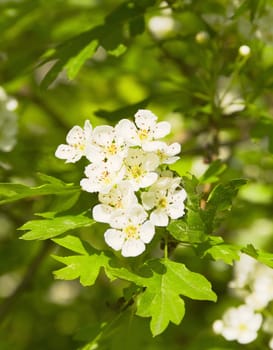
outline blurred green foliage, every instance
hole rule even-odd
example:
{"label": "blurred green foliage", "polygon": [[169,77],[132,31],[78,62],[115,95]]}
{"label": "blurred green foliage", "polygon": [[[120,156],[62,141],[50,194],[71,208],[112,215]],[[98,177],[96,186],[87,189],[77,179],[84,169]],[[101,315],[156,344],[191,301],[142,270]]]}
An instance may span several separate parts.
{"label": "blurred green foliage", "polygon": [[[273,200],[273,77],[273,2],[269,0],[171,0],[167,1],[145,0],[117,1],[109,0],[1,0],[0,5],[0,179],[0,200],[2,204],[0,214],[0,350],[38,350],[75,349],[118,349],[122,348],[156,350],[165,349],[209,350],[242,349],[236,342],[227,342],[212,333],[211,325],[225,307],[234,301],[226,293],[227,282],[231,277],[231,264],[238,256],[237,246],[245,246],[245,252],[272,267],[273,222],[272,218]],[[84,287],[77,281],[55,281],[52,272],[63,267],[49,255],[68,255],[66,245],[37,241],[33,242],[19,240],[20,234],[16,229],[30,220],[37,223],[34,213],[41,213],[48,225],[39,229],[48,231],[56,219],[54,214],[70,215],[70,209],[81,218],[95,202],[95,197],[79,191],[78,184],[86,164],[82,159],[76,166],[59,161],[53,156],[57,146],[64,142],[67,131],[74,125],[82,125],[87,118],[95,125],[106,123],[112,125],[122,118],[131,118],[138,108],[147,108],[173,125],[170,140],[182,143],[181,160],[170,167],[184,178],[189,197],[188,212],[185,222],[173,222],[168,229],[173,237],[185,243],[173,248],[173,258],[210,280],[219,300],[217,304],[185,300],[187,313],[180,326],[170,325],[164,334],[153,338],[149,330],[149,319],[138,318],[130,307],[131,296],[137,291],[128,282],[120,280],[109,281],[101,271],[95,287]],[[98,223],[88,227],[85,219],[76,233],[99,249],[106,249],[102,237],[103,229]],[[27,229],[33,229],[38,238],[39,231],[28,224]],[[204,231],[213,236],[203,239]],[[133,268],[135,263],[129,259],[128,265]],[[207,211],[203,212],[202,203],[207,205]],[[260,349],[266,349],[261,340]]]}

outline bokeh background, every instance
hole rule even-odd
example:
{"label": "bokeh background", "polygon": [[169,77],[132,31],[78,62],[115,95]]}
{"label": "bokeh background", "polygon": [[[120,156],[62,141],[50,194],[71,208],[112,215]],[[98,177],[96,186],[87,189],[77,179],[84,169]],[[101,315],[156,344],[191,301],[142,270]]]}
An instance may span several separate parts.
{"label": "bokeh background", "polygon": [[[65,164],[53,156],[57,146],[64,142],[68,130],[75,125],[83,126],[87,118],[95,125],[106,124],[113,125],[122,118],[131,118],[139,108],[149,108],[162,120],[168,120],[173,127],[169,140],[182,143],[181,160],[172,167],[182,176],[190,172],[199,178],[213,160],[220,159],[226,166],[220,181],[227,181],[234,178],[245,178],[249,182],[240,190],[228,219],[220,223],[219,232],[228,242],[241,245],[251,244],[272,253],[273,233],[272,211],[273,207],[273,118],[273,2],[268,0],[197,0],[141,1],[87,0],[0,0],[0,183],[17,183],[36,187],[43,183],[40,173],[57,177],[66,182],[79,183],[85,164],[83,160],[75,165]],[[197,258],[192,249],[182,248],[175,253],[192,269],[204,274],[211,282],[219,298],[217,303],[187,301],[185,318],[180,326],[171,325],[165,333],[155,338],[150,335],[149,320],[136,317],[127,311],[117,317],[121,292],[126,286],[125,282],[110,283],[102,273],[94,287],[82,287],[78,281],[55,281],[52,271],[61,267],[50,255],[61,251],[53,243],[23,241],[17,228],[35,217],[33,213],[46,212],[51,205],[58,205],[54,196],[36,196],[1,205],[0,213],[0,350],[7,350],[63,350],[78,349],[97,334],[100,327],[110,327],[100,344],[99,349],[167,349],[208,350],[241,349],[242,345],[227,342],[212,332],[212,323],[229,306],[238,303],[227,287],[232,275],[232,267],[221,262]],[[92,239],[99,245],[103,244],[99,224],[76,233],[87,240]],[[87,194],[82,194],[80,207],[91,207],[93,199]],[[261,336],[260,349],[267,349],[267,335]],[[6,190],[0,184],[0,197]],[[259,349],[249,344],[245,349]]]}

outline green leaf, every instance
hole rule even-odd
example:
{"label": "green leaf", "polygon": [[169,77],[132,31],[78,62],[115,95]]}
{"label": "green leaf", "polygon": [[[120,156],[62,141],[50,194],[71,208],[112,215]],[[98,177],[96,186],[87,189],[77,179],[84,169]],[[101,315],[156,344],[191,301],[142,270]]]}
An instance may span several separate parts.
{"label": "green leaf", "polygon": [[118,57],[122,55],[122,54],[126,52],[127,48],[125,45],[121,44],[119,45],[113,50],[108,50],[108,53],[113,56]]}
{"label": "green leaf", "polygon": [[76,186],[73,184],[68,184],[64,183],[57,179],[51,178],[51,183],[35,187],[29,187],[25,185],[20,184],[6,183],[0,183],[0,204],[8,203],[22,199],[28,197],[33,197],[45,195],[72,195],[78,192],[80,193],[80,187]]}
{"label": "green leaf", "polygon": [[225,184],[219,184],[213,189],[208,198],[207,202],[206,207],[202,214],[203,219],[206,223],[207,227],[207,231],[210,235],[212,233],[215,227],[219,225],[219,221],[223,221],[224,215],[225,217],[230,209],[231,209],[233,201],[235,198],[241,186],[242,186],[248,182],[244,179],[234,179]]}
{"label": "green leaf", "polygon": [[260,262],[272,268],[273,268],[273,254],[271,253],[266,252],[257,249],[250,244],[245,247],[241,249],[242,252],[254,258]]}
{"label": "green leaf", "polygon": [[98,42],[97,40],[93,40],[86,46],[75,56],[69,59],[69,61],[65,64],[64,68],[65,66],[67,73],[69,79],[74,79],[85,62],[87,60],[92,57],[96,50],[98,46]]}
{"label": "green leaf", "polygon": [[129,23],[129,28],[130,36],[132,37],[140,34],[144,32],[145,30],[145,20],[143,15],[137,17],[132,19]]}
{"label": "green leaf", "polygon": [[21,239],[30,240],[36,240],[34,239],[42,240],[49,239],[64,233],[70,230],[85,227],[91,226],[95,221],[87,217],[82,214],[75,216],[72,215],[52,218],[41,220],[33,220],[26,223],[17,230],[25,230],[30,231],[21,236]]}
{"label": "green leaf", "polygon": [[219,179],[219,175],[223,173],[225,170],[227,166],[221,160],[217,160],[212,163],[211,164],[204,174],[203,174],[199,180],[200,183],[210,183],[217,182]]}
{"label": "green leaf", "polygon": [[221,237],[217,236],[211,236],[207,241],[200,244],[197,246],[196,250],[201,257],[203,257],[207,255],[209,255],[215,260],[221,260],[225,262],[226,264],[233,265],[234,260],[239,260],[240,258],[240,254],[239,256],[240,249],[238,246],[230,244],[225,243],[223,239]]}
{"label": "green leaf", "polygon": [[86,246],[85,242],[84,242],[78,237],[70,235],[66,235],[65,237],[60,238],[56,238],[52,239],[55,243],[68,249],[74,252],[85,255],[88,255],[90,250],[90,245]]}
{"label": "green leaf", "polygon": [[167,228],[173,237],[180,241],[194,243],[203,241],[205,238],[206,228],[204,223],[200,215],[200,212],[188,209],[185,217],[179,220],[175,220],[171,221]]}
{"label": "green leaf", "polygon": [[145,287],[145,291],[138,296],[137,307],[137,315],[144,317],[151,317],[151,330],[154,337],[165,330],[170,322],[178,325],[182,321],[185,311],[184,302],[179,295],[183,295],[193,299],[202,300],[209,300],[216,301],[216,294],[211,290],[211,285],[202,275],[190,271],[182,264],[165,259],[156,259],[148,262],[142,271],[142,275],[137,275],[125,269],[116,269],[112,270],[113,275],[120,278],[131,281],[140,286]]}
{"label": "green leaf", "polygon": [[97,252],[92,255],[79,255],[64,257],[57,256],[53,256],[56,260],[68,266],[53,272],[57,279],[72,280],[78,278],[80,279],[80,283],[84,286],[90,286],[94,284],[102,267],[107,267],[109,263],[110,258],[103,253],[105,252]]}
{"label": "green leaf", "polygon": [[151,317],[151,329],[153,336],[155,336],[163,332],[167,327],[170,321],[177,325],[182,321],[185,311],[184,306],[184,302],[179,295],[184,295],[192,299],[205,300],[216,300],[216,295],[212,292],[210,284],[204,277],[196,273],[189,271],[184,265],[168,260],[154,260],[149,263],[149,266],[153,274],[145,283],[147,288],[142,295],[140,295],[138,300],[137,315],[144,317]]}
{"label": "green leaf", "polygon": [[[147,8],[154,5],[155,1],[151,1],[143,1],[139,2],[133,1],[127,1],[116,7],[111,13],[106,16],[103,24],[94,27],[67,40],[56,47],[55,50],[48,52],[44,55],[45,58],[40,65],[42,65],[48,62],[55,62],[54,64],[45,76],[41,84],[45,88],[49,86],[63,69],[67,67],[69,79],[73,79],[87,59],[91,58],[97,48],[100,44],[104,49],[112,51],[118,49],[119,54],[120,52],[119,45],[125,43],[124,29],[126,25],[144,14]],[[140,32],[140,23],[137,28],[135,23],[134,26],[134,31]]]}

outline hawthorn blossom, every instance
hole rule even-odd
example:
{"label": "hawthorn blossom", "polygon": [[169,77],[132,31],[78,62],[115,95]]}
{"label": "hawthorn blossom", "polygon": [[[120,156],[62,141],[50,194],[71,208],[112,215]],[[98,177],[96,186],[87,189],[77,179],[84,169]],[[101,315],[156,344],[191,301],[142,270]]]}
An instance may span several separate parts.
{"label": "hawthorn blossom", "polygon": [[157,117],[151,111],[142,109],[138,111],[135,115],[135,124],[128,119],[124,119],[119,122],[116,127],[116,130],[119,136],[123,138],[130,146],[142,146],[147,143],[161,138],[169,134],[171,127],[169,123],[164,121],[157,123]]}
{"label": "hawthorn blossom", "polygon": [[177,178],[166,177],[161,177],[158,182],[154,183],[148,191],[141,194],[142,204],[146,210],[153,210],[150,215],[150,219],[153,224],[157,226],[167,226],[169,222],[169,218],[176,219],[183,216],[185,212],[184,202],[187,196],[184,189],[177,190]]}
{"label": "hawthorn blossom", "polygon": [[246,305],[242,305],[237,308],[233,307],[228,309],[224,314],[221,320],[216,320],[213,324],[213,329],[216,334],[221,334],[225,339],[230,341],[235,340],[241,344],[245,344],[249,343],[253,341],[257,338],[257,332],[260,328],[262,324],[262,315],[253,311],[253,309]]}
{"label": "hawthorn blossom", "polygon": [[133,206],[126,212],[119,216],[113,217],[110,224],[112,228],[107,229],[104,235],[105,240],[108,245],[112,248],[117,251],[121,250],[121,254],[125,257],[132,257],[137,256],[144,252],[145,248],[145,244],[149,243],[152,239],[155,233],[155,229],[153,224],[148,220],[146,220],[147,214],[142,206],[138,204],[138,205]]}
{"label": "hawthorn blossom", "polygon": [[110,223],[112,217],[116,215],[120,215],[127,210],[138,203],[138,200],[133,189],[128,181],[123,181],[111,188],[110,192],[106,194],[104,193],[99,193],[99,200],[101,204],[97,204],[93,209],[92,213],[95,220],[99,222]]}
{"label": "hawthorn blossom", "polygon": [[156,170],[160,163],[159,158],[155,155],[151,153],[147,153],[140,149],[130,148],[128,152],[127,156],[124,160],[124,164],[126,169],[125,174],[125,179],[129,181],[135,192],[140,188],[144,188],[149,186],[153,184],[157,180],[158,176]]}
{"label": "hawthorn blossom", "polygon": [[92,143],[89,143],[86,149],[86,156],[89,161],[93,163],[108,162],[113,167],[117,169],[121,167],[123,159],[126,156],[127,150],[124,140],[117,135],[114,128],[110,126],[106,125],[95,127],[92,134]]}
{"label": "hawthorn blossom", "polygon": [[95,192],[108,193],[112,187],[121,181],[123,177],[125,172],[124,166],[117,170],[112,168],[108,164],[101,162],[103,163],[97,164],[90,163],[85,169],[85,175],[88,177],[81,180],[80,184],[83,189],[88,192]]}
{"label": "hawthorn blossom", "polygon": [[81,159],[81,157],[86,155],[86,148],[87,144],[91,141],[92,129],[90,122],[86,120],[83,129],[79,126],[74,126],[69,132],[66,137],[67,144],[63,144],[59,145],[55,153],[56,158],[65,159],[67,163],[74,163]]}
{"label": "hawthorn blossom", "polygon": [[173,171],[161,171],[161,165],[171,164],[178,160],[181,146],[176,142],[169,145],[159,139],[170,133],[170,124],[166,122],[157,122],[157,117],[150,110],[140,109],[135,115],[135,122],[125,119],[121,120],[116,126],[103,125],[92,128],[90,122],[86,121],[83,129],[78,126],[73,127],[69,132],[66,138],[67,144],[59,146],[55,153],[57,157],[73,163],[85,156],[90,163],[85,168],[85,177],[80,182],[82,189],[91,193],[98,193],[98,204],[93,207],[92,212],[93,218],[98,222],[110,224],[104,235],[106,243],[115,250],[121,250],[122,256],[138,256],[145,250],[145,245],[151,241],[155,233],[155,226],[168,226],[169,218],[175,219],[184,215],[184,202],[186,198],[186,191],[179,186],[181,178],[173,176]]}
{"label": "hawthorn blossom", "polygon": [[171,144],[172,145],[168,145],[164,142],[160,141],[155,141],[143,144],[143,150],[149,152],[155,152],[155,153],[158,157],[161,164],[172,164],[176,162],[180,157],[176,155],[179,154],[181,150],[181,146],[180,144],[176,142]]}

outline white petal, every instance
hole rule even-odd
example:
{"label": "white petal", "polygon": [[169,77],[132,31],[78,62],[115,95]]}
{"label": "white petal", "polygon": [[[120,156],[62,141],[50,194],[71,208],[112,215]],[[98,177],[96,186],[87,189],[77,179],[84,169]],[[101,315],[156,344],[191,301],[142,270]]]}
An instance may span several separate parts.
{"label": "white petal", "polygon": [[158,178],[158,174],[154,172],[150,172],[146,174],[140,179],[139,184],[140,187],[143,188],[151,186],[157,179]]}
{"label": "white petal", "polygon": [[142,192],[141,196],[142,202],[143,205],[146,210],[150,210],[151,209],[155,206],[156,202],[156,197],[155,192]]}
{"label": "white petal", "polygon": [[139,139],[137,134],[137,130],[135,124],[127,119],[123,119],[116,125],[115,129],[117,136],[117,137],[122,139],[129,143],[129,145],[140,145]]}
{"label": "white petal", "polygon": [[148,215],[146,211],[144,209],[140,204],[136,204],[138,205],[135,205],[128,210],[128,221],[136,225],[143,223],[146,219]]}
{"label": "white petal", "polygon": [[111,229],[107,229],[104,235],[105,241],[109,246],[115,250],[119,250],[121,249],[125,239],[125,236],[123,232],[119,230]]}
{"label": "white petal", "polygon": [[172,204],[174,205],[169,205],[167,209],[167,212],[171,219],[176,219],[180,217],[184,216],[185,212],[185,208],[183,203],[179,204],[181,205]]}
{"label": "white petal", "polygon": [[158,150],[162,150],[160,151],[167,149],[167,147],[168,147],[166,143],[161,141],[149,141],[147,142],[143,142],[142,147],[142,149],[146,152],[156,152]]}
{"label": "white petal", "polygon": [[113,127],[106,125],[100,125],[102,126],[97,126],[93,131],[93,141],[99,145],[108,145],[112,143],[115,135]]}
{"label": "white petal", "polygon": [[86,147],[86,157],[90,162],[97,163],[101,162],[104,160],[105,156],[100,147],[97,146],[93,144],[89,143]]}
{"label": "white petal", "polygon": [[143,168],[148,171],[154,171],[159,166],[160,162],[158,156],[156,154],[148,153],[143,160]]}
{"label": "white petal", "polygon": [[99,187],[97,183],[95,183],[91,180],[89,178],[85,178],[80,181],[80,185],[84,191],[91,192],[89,193],[97,192],[99,191]]}
{"label": "white petal", "polygon": [[163,163],[164,164],[173,164],[181,158],[177,156],[172,156],[174,157],[170,157],[164,160]]}
{"label": "white petal", "polygon": [[173,202],[178,204],[182,202],[184,202],[187,197],[187,194],[185,190],[183,189],[180,190],[175,192],[174,192],[172,196],[173,198]]}
{"label": "white petal", "polygon": [[110,222],[109,221],[111,227],[119,229],[121,229],[127,226],[128,224],[129,219],[125,210],[117,210],[112,213],[112,214]]}
{"label": "white petal", "polygon": [[151,213],[150,218],[151,222],[156,226],[164,227],[168,226],[169,219],[168,216],[165,211],[159,210],[161,209],[156,209]]}
{"label": "white petal", "polygon": [[92,215],[95,221],[96,220],[98,222],[109,223],[111,216],[113,212],[113,208],[107,205],[99,204],[95,206],[94,206],[92,211]]}
{"label": "white petal", "polygon": [[153,137],[156,139],[162,138],[163,137],[170,133],[171,129],[171,127],[170,123],[166,122],[162,121],[164,122],[161,122],[157,123],[153,131]]}
{"label": "white petal", "polygon": [[254,332],[250,330],[242,332],[241,332],[238,337],[237,340],[240,344],[247,344],[253,341],[257,338],[257,332]]}
{"label": "white petal", "polygon": [[68,162],[74,163],[79,160],[82,156],[82,152],[77,151],[75,148],[69,145],[62,144],[60,145],[59,145],[55,153],[55,156],[60,159],[64,159],[68,160],[65,162],[70,163]]}
{"label": "white petal", "polygon": [[134,257],[140,255],[145,249],[145,244],[140,240],[133,239],[129,239],[123,244],[121,254],[125,257]]}
{"label": "white petal", "polygon": [[84,130],[85,138],[88,139],[86,140],[91,139],[92,133],[92,126],[89,120],[86,120],[84,126]]}
{"label": "white petal", "polygon": [[151,221],[148,220],[141,226],[140,231],[140,236],[141,240],[145,243],[149,243],[152,239],[154,236],[155,232],[155,228]]}
{"label": "white petal", "polygon": [[151,111],[144,109],[139,109],[135,115],[135,122],[138,127],[138,128],[148,130],[154,128],[155,125],[157,120],[157,116],[154,115]]}
{"label": "white petal", "polygon": [[172,156],[179,154],[181,151],[181,145],[179,143],[175,142],[168,146],[167,153],[167,155]]}
{"label": "white petal", "polygon": [[85,136],[84,132],[82,128],[78,126],[74,126],[69,132],[67,135],[66,139],[67,143],[71,145],[78,144],[83,144],[85,141]]}

